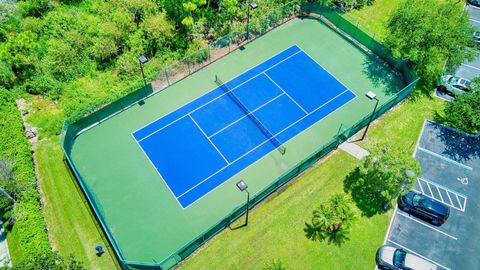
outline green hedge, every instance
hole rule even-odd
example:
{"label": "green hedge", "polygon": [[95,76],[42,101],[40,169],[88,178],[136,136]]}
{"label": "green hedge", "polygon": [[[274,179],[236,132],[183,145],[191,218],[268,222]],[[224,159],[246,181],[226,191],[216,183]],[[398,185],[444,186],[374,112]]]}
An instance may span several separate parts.
{"label": "green hedge", "polygon": [[[40,253],[50,252],[51,248],[48,241],[45,222],[42,213],[37,188],[32,156],[29,143],[24,134],[24,130],[20,113],[15,104],[14,96],[9,92],[4,89],[0,88],[0,158],[11,158],[14,162],[14,179],[21,184],[23,191],[17,201],[15,214],[16,222],[11,229],[7,225],[7,237],[13,262],[16,263]],[[0,214],[4,217],[8,217],[8,210],[4,209]]]}

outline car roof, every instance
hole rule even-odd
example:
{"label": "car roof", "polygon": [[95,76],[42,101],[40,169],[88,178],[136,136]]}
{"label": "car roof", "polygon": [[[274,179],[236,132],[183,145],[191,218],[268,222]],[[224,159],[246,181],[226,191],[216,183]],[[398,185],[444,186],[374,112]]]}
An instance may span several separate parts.
{"label": "car roof", "polygon": [[447,206],[442,203],[432,199],[420,193],[417,193],[415,194],[422,197],[422,206],[426,208],[434,211],[444,215],[448,215],[449,211],[449,210],[448,206]]}
{"label": "car roof", "polygon": [[407,252],[406,254],[404,267],[405,266],[412,269],[421,270],[436,270],[437,266],[434,264],[428,261],[413,254]]}

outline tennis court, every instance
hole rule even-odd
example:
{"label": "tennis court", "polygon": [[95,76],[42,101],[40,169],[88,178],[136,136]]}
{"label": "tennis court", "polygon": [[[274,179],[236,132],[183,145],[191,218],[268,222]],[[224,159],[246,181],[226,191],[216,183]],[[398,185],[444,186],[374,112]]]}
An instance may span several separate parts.
{"label": "tennis court", "polygon": [[[247,193],[239,190],[235,184],[241,179],[248,184],[250,206],[255,205],[334,149],[338,143],[365,126],[376,103],[364,96],[369,91],[375,92],[379,100],[377,117],[408,95],[416,81],[412,81],[407,70],[396,71],[379,58],[356,45],[319,19],[302,17],[293,19],[238,49],[198,70],[194,64],[171,67],[176,70],[193,71],[190,76],[179,79],[174,77],[168,68],[157,75],[162,80],[176,80],[141,102],[131,96],[103,107],[89,116],[67,126],[64,144],[66,155],[83,190],[122,264],[141,269],[157,266],[167,269],[176,265],[218,232],[227,227],[245,211]],[[343,28],[365,39],[362,44],[383,54],[380,46],[355,27],[344,22]],[[132,94],[144,96],[144,90],[140,89]],[[233,44],[234,38],[224,44]]]}
{"label": "tennis court", "polygon": [[279,149],[282,153],[286,151],[283,144],[348,102],[355,98],[355,94],[337,80],[309,56],[298,46],[294,45],[197,99],[136,131],[132,135],[183,208],[187,207],[233,176],[275,149]]}

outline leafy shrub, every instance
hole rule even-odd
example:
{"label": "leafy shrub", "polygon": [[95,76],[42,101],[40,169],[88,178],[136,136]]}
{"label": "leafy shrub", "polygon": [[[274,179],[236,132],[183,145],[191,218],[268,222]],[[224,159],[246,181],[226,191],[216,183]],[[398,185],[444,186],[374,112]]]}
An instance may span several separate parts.
{"label": "leafy shrub", "polygon": [[[15,254],[19,254],[21,258],[13,258],[18,261],[35,256],[36,254],[50,252],[51,250],[46,232],[46,227],[41,210],[34,172],[30,146],[24,134],[23,124],[12,94],[4,89],[0,88],[0,141],[3,145],[0,149],[0,157],[7,158],[13,160],[13,177],[21,186],[23,191],[17,200],[14,213],[16,221],[14,226],[7,233],[12,235],[15,239],[14,243],[18,243],[18,246],[10,244],[10,248],[16,249]],[[2,199],[0,202],[0,213],[4,219],[10,217],[12,208]],[[7,228],[12,227],[7,224]]]}

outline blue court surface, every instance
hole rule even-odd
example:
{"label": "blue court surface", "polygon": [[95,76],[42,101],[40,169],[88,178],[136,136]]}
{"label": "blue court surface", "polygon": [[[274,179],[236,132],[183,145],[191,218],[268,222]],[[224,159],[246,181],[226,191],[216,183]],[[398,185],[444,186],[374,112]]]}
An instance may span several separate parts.
{"label": "blue court surface", "polygon": [[283,144],[356,97],[354,93],[337,80],[299,47],[294,45],[206,94],[136,131],[132,135],[157,171],[164,180],[172,193],[184,209],[247,167],[277,148],[278,143]]}

